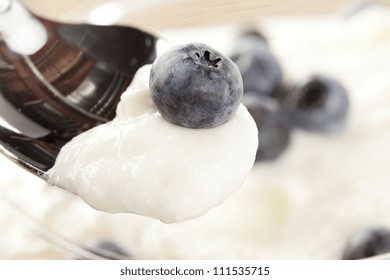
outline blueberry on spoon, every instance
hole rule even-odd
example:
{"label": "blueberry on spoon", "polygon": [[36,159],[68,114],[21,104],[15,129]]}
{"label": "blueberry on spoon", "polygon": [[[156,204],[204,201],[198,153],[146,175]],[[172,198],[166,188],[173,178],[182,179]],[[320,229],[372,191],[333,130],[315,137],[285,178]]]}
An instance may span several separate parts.
{"label": "blueberry on spoon", "polygon": [[222,124],[229,120],[234,114],[242,101],[243,89],[242,79],[239,71],[235,64],[221,53],[207,45],[198,43],[191,43],[174,47],[164,53],[156,59],[151,68],[149,84],[152,99],[161,115],[168,121],[177,125],[190,128],[212,128]]}
{"label": "blueberry on spoon", "polygon": [[343,85],[333,78],[322,75],[313,75],[303,82],[292,87],[281,102],[284,108],[289,114],[294,125],[306,131],[328,133],[338,132],[343,126],[346,120],[349,104],[347,92]]}
{"label": "blueberry on spoon", "polygon": [[370,228],[365,228],[355,233],[350,237],[343,253],[342,259],[349,260],[354,260],[359,259],[366,258],[390,252],[390,230],[386,228],[382,227],[368,227]]}

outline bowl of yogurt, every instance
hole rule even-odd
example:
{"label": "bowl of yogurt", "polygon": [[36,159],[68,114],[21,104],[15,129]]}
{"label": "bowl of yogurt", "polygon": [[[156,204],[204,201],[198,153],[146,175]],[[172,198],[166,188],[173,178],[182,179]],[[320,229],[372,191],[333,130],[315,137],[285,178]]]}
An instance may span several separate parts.
{"label": "bowl of yogurt", "polygon": [[[272,161],[257,161],[242,187],[219,205],[199,217],[176,223],[165,223],[157,219],[126,213],[111,213],[95,210],[78,197],[60,188],[52,187],[8,162],[4,157],[0,157],[0,167],[2,172],[0,226],[3,237],[0,241],[0,259],[54,259],[90,257],[103,239],[123,248],[125,257],[136,259],[341,259],[351,236],[363,229],[375,227],[390,228],[388,213],[390,202],[386,195],[390,188],[389,181],[390,153],[386,147],[390,140],[390,84],[388,80],[390,55],[390,9],[380,5],[373,5],[351,15],[340,13],[317,16],[267,16],[250,23],[250,28],[265,34],[268,46],[281,65],[285,83],[298,82],[316,72],[336,78],[348,91],[349,105],[347,119],[342,129],[334,134],[311,133],[301,129],[291,131],[288,146],[278,158]],[[196,41],[208,44],[228,55],[234,50],[236,40],[246,26],[225,23],[205,27],[167,28],[160,31],[161,35],[174,45]],[[120,20],[125,22],[126,16],[122,15]]]}

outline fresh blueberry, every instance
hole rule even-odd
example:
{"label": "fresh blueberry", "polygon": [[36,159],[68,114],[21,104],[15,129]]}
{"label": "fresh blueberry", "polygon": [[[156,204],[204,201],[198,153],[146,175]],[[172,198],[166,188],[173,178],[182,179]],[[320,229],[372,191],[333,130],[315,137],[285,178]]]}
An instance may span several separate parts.
{"label": "fresh blueberry", "polygon": [[313,75],[303,82],[292,87],[281,102],[285,110],[287,110],[293,123],[298,127],[307,131],[327,133],[331,133],[339,131],[345,124],[349,106],[349,102],[347,92],[343,85],[334,79],[323,75]]}
{"label": "fresh blueberry", "polygon": [[[114,242],[107,240],[101,240],[94,244],[93,246],[84,248],[84,249],[101,258],[106,259],[115,260],[124,259],[128,259],[132,256],[129,253],[120,246]],[[77,258],[80,259],[86,259],[84,258]]]}
{"label": "fresh blueberry", "polygon": [[266,96],[262,96],[252,92],[249,92],[244,95],[243,102],[254,119],[257,125],[258,131],[258,139],[259,145],[256,156],[256,161],[271,161],[276,159],[285,151],[289,144],[290,140],[290,126],[282,111],[280,111],[278,103],[273,99]]}
{"label": "fresh blueberry", "polygon": [[255,92],[261,95],[275,97],[275,96],[280,88],[283,78],[282,70],[278,61],[270,50],[266,40],[261,34],[258,35],[254,32],[248,32],[238,38],[232,52],[230,57],[237,65],[242,75],[244,87],[244,92]]}
{"label": "fresh blueberry", "polygon": [[156,59],[152,66],[149,83],[152,98],[158,110],[165,119],[174,124],[191,128],[212,128],[222,124],[229,120],[237,110],[241,102],[243,93],[243,87],[241,75],[236,65],[229,59],[219,52],[207,45],[198,43],[175,46]]}
{"label": "fresh blueberry", "polygon": [[390,230],[386,228],[382,227],[368,227],[370,228],[365,228],[353,234],[348,241],[342,256],[342,259],[349,260],[354,260],[359,259],[366,258],[390,252]]}

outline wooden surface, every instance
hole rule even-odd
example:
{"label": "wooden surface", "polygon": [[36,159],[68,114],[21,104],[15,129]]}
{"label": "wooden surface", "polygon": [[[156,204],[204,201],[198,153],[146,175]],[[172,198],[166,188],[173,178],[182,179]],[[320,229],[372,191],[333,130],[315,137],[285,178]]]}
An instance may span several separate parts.
{"label": "wooden surface", "polygon": [[[141,0],[144,5],[142,10],[133,11],[128,9],[125,21],[130,24],[134,23],[143,27],[157,30],[166,28],[179,27],[199,26],[227,22],[237,22],[248,21],[259,18],[266,15],[278,15],[295,14],[300,15],[307,14],[314,15],[318,14],[331,13],[339,9],[346,1],[350,2],[352,0],[329,0],[325,1],[313,0],[248,0],[244,1],[232,0],[168,0],[164,1],[148,0]],[[34,11],[44,16],[53,17],[60,15],[72,10],[91,9],[109,1],[107,0],[23,0]],[[132,1],[138,6],[140,2],[137,0],[122,0],[128,3]]]}
{"label": "wooden surface", "polygon": [[[230,22],[246,22],[256,20],[264,16],[275,15],[316,15],[333,13],[353,3],[366,1],[370,0],[269,0],[245,0],[241,1],[235,0],[55,0],[22,0],[29,7],[38,14],[51,18],[57,18],[62,15],[67,13],[67,19],[73,20],[72,13],[77,14],[84,10],[84,14],[105,3],[126,3],[127,7],[125,12],[126,16],[121,18],[121,22],[150,30],[158,31],[162,29],[209,25]],[[378,0],[389,4],[390,0]]]}

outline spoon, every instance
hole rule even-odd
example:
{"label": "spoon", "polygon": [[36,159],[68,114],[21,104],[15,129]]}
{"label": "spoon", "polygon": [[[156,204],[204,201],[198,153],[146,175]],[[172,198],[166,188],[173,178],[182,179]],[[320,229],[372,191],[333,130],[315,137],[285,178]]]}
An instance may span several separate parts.
{"label": "spoon", "polygon": [[0,0],[0,115],[9,125],[0,125],[0,152],[17,164],[32,173],[44,179],[45,173],[52,167],[61,148],[75,136],[93,127],[114,119],[115,111],[121,95],[131,82],[137,70],[144,65],[152,63],[157,55],[157,44],[162,41],[153,35],[132,27],[115,25],[105,26],[86,24],[65,24],[43,18],[32,13],[17,0]]}

